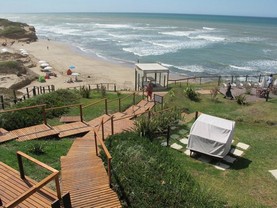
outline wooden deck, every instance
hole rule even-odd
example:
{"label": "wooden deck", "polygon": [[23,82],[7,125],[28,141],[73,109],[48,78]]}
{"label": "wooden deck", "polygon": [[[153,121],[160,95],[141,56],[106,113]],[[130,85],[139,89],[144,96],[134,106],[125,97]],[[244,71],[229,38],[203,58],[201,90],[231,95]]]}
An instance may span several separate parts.
{"label": "wooden deck", "polygon": [[18,136],[12,132],[10,132],[2,128],[0,128],[0,143],[6,142],[17,138]]}
{"label": "wooden deck", "polygon": [[[1,197],[3,203],[3,207],[9,203],[10,202],[14,200],[22,194],[29,190],[31,186],[33,186],[36,182],[27,177],[26,178],[25,180],[22,180],[18,171],[17,171],[5,164],[1,162],[0,163],[0,187],[1,185],[0,192],[0,199]],[[40,191],[35,193],[21,203],[17,206],[15,207],[26,208],[35,207],[39,208],[44,207],[51,207],[51,203],[57,199],[56,193],[49,189],[44,187]]]}
{"label": "wooden deck", "polygon": [[53,128],[57,133],[58,131],[58,136],[61,138],[65,137],[89,132],[91,130],[92,130],[91,126],[83,122],[72,122],[74,123],[69,123],[56,126],[53,126]]}
{"label": "wooden deck", "polygon": [[44,124],[39,124],[41,125],[37,125],[29,127],[19,129],[11,131],[13,133],[18,136],[17,141],[24,141],[36,139],[50,136],[59,134],[58,133],[58,132],[54,130],[54,129],[49,126]]}
{"label": "wooden deck", "polygon": [[62,185],[64,193],[70,192],[72,203],[71,201],[73,207],[121,207],[120,202],[118,198],[116,193],[109,187],[108,176],[103,164],[103,161],[96,155],[95,150],[94,132],[90,132],[81,138],[77,138],[74,142],[67,155],[61,158]]}

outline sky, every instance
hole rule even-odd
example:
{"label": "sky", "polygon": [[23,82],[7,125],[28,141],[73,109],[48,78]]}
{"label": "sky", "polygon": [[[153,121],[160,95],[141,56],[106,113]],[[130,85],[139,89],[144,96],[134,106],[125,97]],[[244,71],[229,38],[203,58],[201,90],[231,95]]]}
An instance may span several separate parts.
{"label": "sky", "polygon": [[159,13],[173,13],[196,14],[230,15],[239,16],[250,16],[273,17],[277,17],[277,0],[43,0],[0,0],[0,18],[2,13],[30,13],[53,12],[136,12]]}

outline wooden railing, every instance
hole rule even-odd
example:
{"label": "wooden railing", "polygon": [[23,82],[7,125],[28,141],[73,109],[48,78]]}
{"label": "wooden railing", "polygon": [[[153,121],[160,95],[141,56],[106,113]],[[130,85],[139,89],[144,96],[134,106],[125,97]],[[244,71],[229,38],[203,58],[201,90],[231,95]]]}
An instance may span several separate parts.
{"label": "wooden railing", "polygon": [[48,108],[45,109],[46,113],[48,111],[60,109],[65,108],[69,108],[79,106],[80,121],[83,122],[83,113],[82,108],[83,110],[82,105],[83,104],[71,104],[73,105],[60,106],[56,107]]}
{"label": "wooden railing", "polygon": [[40,190],[43,187],[50,182],[50,181],[55,180],[57,196],[58,199],[61,199],[61,191],[59,181],[59,171],[33,158],[22,152],[18,151],[17,154],[18,162],[19,166],[20,176],[22,179],[25,179],[24,169],[23,166],[22,157],[23,157],[40,166],[52,172],[51,174],[38,183],[33,186],[26,192],[22,194],[14,200],[5,205],[5,207],[9,208],[13,208],[36,192]]}
{"label": "wooden railing", "polygon": [[99,134],[98,133],[101,127],[102,129],[102,135],[104,135],[104,124],[103,117],[99,126],[98,124],[98,127],[94,129],[95,145],[96,151],[96,155],[99,156],[98,145],[101,146],[105,154],[107,159],[107,163],[108,167],[107,166],[108,172],[109,184],[111,187],[111,162],[112,158],[110,153],[107,148],[102,138],[99,138]]}
{"label": "wooden railing", "polygon": [[[205,80],[205,79],[210,81],[212,80],[216,80],[219,87],[220,83],[224,80],[227,80],[232,83],[236,82],[238,80],[245,82],[247,82],[250,80],[254,80],[258,82],[261,82],[261,79],[264,77],[268,77],[268,75],[264,75],[260,74],[261,75],[220,75],[214,76],[216,75],[204,76],[197,76],[184,78],[178,79],[171,79],[167,80],[171,83],[174,83],[175,85],[185,83],[186,83],[187,86],[191,80],[195,80],[193,81],[200,84],[202,84],[203,80]],[[277,75],[277,74],[273,74],[273,75]]]}

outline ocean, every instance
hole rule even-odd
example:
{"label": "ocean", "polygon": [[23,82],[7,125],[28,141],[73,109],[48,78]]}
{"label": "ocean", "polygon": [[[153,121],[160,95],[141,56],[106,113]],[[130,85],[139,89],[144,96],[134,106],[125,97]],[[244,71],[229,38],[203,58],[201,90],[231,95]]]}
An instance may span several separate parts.
{"label": "ocean", "polygon": [[43,13],[39,14],[1,14],[0,17],[15,21],[24,22],[35,27],[39,39],[49,39],[64,42],[69,44],[76,48],[79,52],[94,57],[96,56],[107,61],[132,65],[138,62],[143,63],[157,62],[167,67],[173,72],[181,75],[190,76],[215,75],[257,75],[262,74],[277,73],[277,18],[247,17],[201,15],[171,14],[130,13]]}

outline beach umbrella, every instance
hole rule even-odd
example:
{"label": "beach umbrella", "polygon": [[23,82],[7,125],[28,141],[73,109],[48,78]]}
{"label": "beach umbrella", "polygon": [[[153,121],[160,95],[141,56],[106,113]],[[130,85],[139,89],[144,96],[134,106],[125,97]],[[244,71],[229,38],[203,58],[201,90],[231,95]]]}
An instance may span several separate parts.
{"label": "beach umbrella", "polygon": [[43,68],[49,66],[49,64],[47,63],[43,63],[39,65]]}
{"label": "beach umbrella", "polygon": [[43,69],[48,70],[49,70],[49,71],[53,69],[51,66],[48,66]]}
{"label": "beach umbrella", "polygon": [[47,63],[47,61],[41,60],[37,62],[40,64],[45,63]]}
{"label": "beach umbrella", "polygon": [[80,74],[76,72],[74,72],[70,75],[77,76],[81,75]]}
{"label": "beach umbrella", "polygon": [[69,68],[70,69],[75,69],[75,66],[74,65],[70,65]]}
{"label": "beach umbrella", "polygon": [[74,72],[70,75],[75,76],[75,81],[78,81],[78,78],[77,78],[80,74],[76,72]]}

